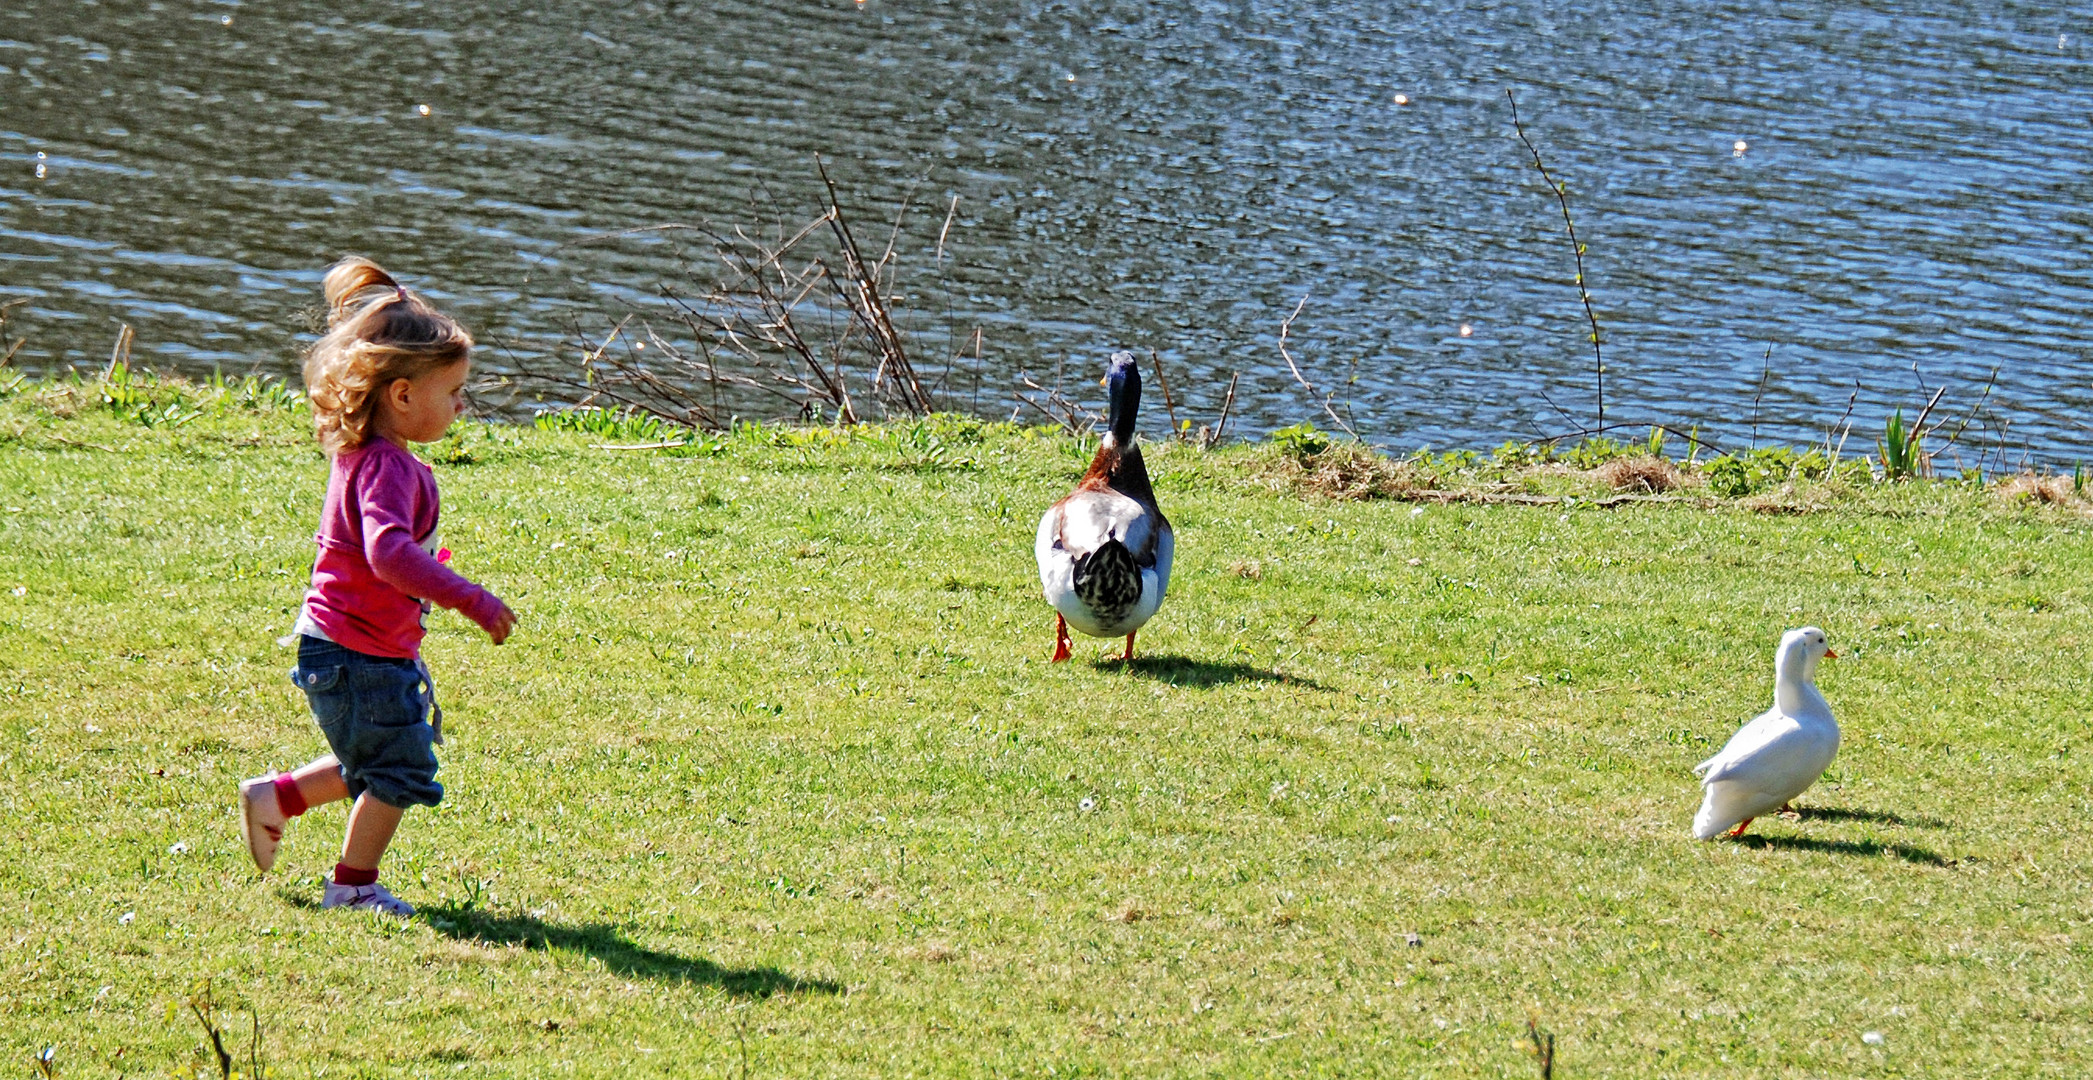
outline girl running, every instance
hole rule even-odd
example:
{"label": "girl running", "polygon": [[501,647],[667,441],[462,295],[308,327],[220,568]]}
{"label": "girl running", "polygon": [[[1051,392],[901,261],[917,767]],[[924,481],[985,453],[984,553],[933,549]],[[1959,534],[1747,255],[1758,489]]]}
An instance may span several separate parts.
{"label": "girl running", "polygon": [[291,679],[304,692],[332,752],[289,774],[270,774],[240,784],[241,828],[258,868],[271,869],[286,821],[322,804],[354,798],[341,855],[320,906],[372,910],[404,919],[414,910],[378,883],[378,866],[407,807],[438,804],[443,795],[433,745],[441,742],[441,711],[420,652],[424,616],[432,602],[464,613],[500,644],[509,636],[517,618],[495,594],[449,570],[437,542],[439,499],[434,474],[407,446],[439,440],[462,411],[472,339],[456,322],[411,293],[370,260],[350,256],[331,267],[324,281],[330,329],[310,350],[303,369],[320,442],[332,460],[311,581],[294,633],[300,651]]}

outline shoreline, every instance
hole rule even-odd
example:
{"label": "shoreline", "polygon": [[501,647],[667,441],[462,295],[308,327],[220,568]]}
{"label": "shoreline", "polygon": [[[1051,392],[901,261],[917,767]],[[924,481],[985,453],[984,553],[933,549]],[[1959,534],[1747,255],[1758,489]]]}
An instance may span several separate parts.
{"label": "shoreline", "polygon": [[[1265,441],[1210,441],[1205,430],[1142,436],[1152,453],[1165,446],[1238,462],[1237,471],[1253,482],[1339,500],[1378,500],[1446,504],[1620,507],[1648,503],[1689,503],[1706,508],[1732,505],[1768,513],[1799,513],[1854,502],[1904,486],[1945,486],[1991,492],[2007,502],[2051,506],[2093,516],[2092,475],[2081,466],[2066,474],[2023,469],[1986,473],[1982,466],[1945,476],[1923,445],[1907,448],[1901,461],[1886,469],[1881,456],[1838,453],[1835,448],[1774,446],[1715,454],[1692,436],[1653,426],[1647,439],[1624,441],[1598,434],[1573,443],[1507,441],[1495,448],[1394,453],[1301,423],[1276,430]],[[608,453],[717,454],[736,444],[766,444],[807,450],[853,443],[916,452],[922,465],[934,468],[961,441],[992,437],[1067,441],[1079,457],[1095,441],[1088,428],[1032,426],[947,413],[846,425],[735,420],[728,431],[697,431],[630,409],[547,406],[526,422],[507,418],[463,420],[448,438],[421,450],[431,461],[469,462],[481,444],[498,449],[508,440],[494,433],[558,433],[586,437],[590,447]],[[47,423],[105,418],[113,431],[179,430],[203,418],[303,416],[303,396],[274,378],[193,380],[114,367],[101,378],[33,378],[0,372],[0,417],[14,418],[0,430],[0,441],[33,444],[39,436],[30,416]],[[57,446],[115,451],[111,446],[48,432],[43,435]]]}

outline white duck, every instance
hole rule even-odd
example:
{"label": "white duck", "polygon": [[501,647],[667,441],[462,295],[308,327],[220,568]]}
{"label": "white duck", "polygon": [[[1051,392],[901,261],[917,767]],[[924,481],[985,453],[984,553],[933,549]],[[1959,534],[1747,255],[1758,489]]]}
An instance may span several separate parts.
{"label": "white duck", "polygon": [[1174,551],[1174,532],[1157,504],[1134,432],[1140,397],[1140,377],[1133,353],[1113,353],[1104,381],[1108,391],[1108,428],[1087,472],[1071,493],[1050,507],[1039,525],[1035,548],[1044,595],[1058,612],[1055,663],[1071,657],[1069,626],[1093,637],[1126,636],[1125,660],[1132,661],[1135,632],[1156,613],[1167,587]]}
{"label": "white duck", "polygon": [[1836,658],[1822,629],[1807,627],[1786,632],[1776,652],[1775,706],[1741,728],[1719,752],[1694,768],[1705,788],[1705,799],[1694,819],[1694,838],[1708,841],[1720,835],[1740,836],[1755,817],[1780,809],[1816,782],[1836,754],[1841,734],[1826,700],[1813,684],[1820,658]]}

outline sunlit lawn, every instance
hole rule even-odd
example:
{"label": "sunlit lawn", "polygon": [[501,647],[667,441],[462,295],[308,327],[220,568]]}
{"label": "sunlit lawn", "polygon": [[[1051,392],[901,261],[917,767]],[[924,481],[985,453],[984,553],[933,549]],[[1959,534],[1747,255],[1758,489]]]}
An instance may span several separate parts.
{"label": "sunlit lawn", "polygon": [[[1274,491],[1258,480],[1268,451],[1150,448],[1180,552],[1171,596],[1128,668],[1091,640],[1058,667],[1029,549],[1038,514],[1081,470],[1081,449],[1061,437],[953,424],[840,439],[749,436],[682,451],[601,451],[589,436],[474,427],[461,445],[475,462],[439,465],[454,565],[504,594],[525,621],[500,649],[444,613],[426,645],[447,710],[443,807],[410,813],[384,877],[425,916],[403,925],[315,909],[342,827],[339,806],[296,821],[275,874],[258,877],[236,835],[234,782],[323,750],[280,648],[308,569],[326,467],[294,414],[228,408],[167,431],[20,390],[0,407],[0,927],[0,1048],[17,1074],[47,1045],[62,1075],[159,1074],[206,1062],[204,1030],[182,1003],[207,979],[231,1047],[284,1075],[1538,1075],[1527,1021],[1558,1036],[1557,1076],[2081,1075],[2090,1067],[2087,521],[1953,485],[1831,492],[1823,512],[1782,516],[1692,501],[1611,509],[1344,503]],[[1784,628],[1821,624],[1841,654],[1822,678],[1847,742],[1799,821],[1762,820],[1744,844],[1691,842],[1692,766],[1770,700],[1772,645]]]}

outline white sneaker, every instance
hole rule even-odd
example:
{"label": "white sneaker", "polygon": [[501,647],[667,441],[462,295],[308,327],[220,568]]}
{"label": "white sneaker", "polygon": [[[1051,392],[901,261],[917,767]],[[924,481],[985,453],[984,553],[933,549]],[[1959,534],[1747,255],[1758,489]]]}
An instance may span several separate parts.
{"label": "white sneaker", "polygon": [[375,884],[356,886],[343,885],[330,881],[326,886],[321,906],[324,910],[343,907],[355,910],[371,911],[402,919],[412,918],[416,910],[409,904],[393,896],[383,885]]}
{"label": "white sneaker", "polygon": [[257,868],[265,873],[273,866],[287,820],[280,807],[274,785],[276,774],[272,774],[243,781],[239,790],[240,818],[241,830]]}

